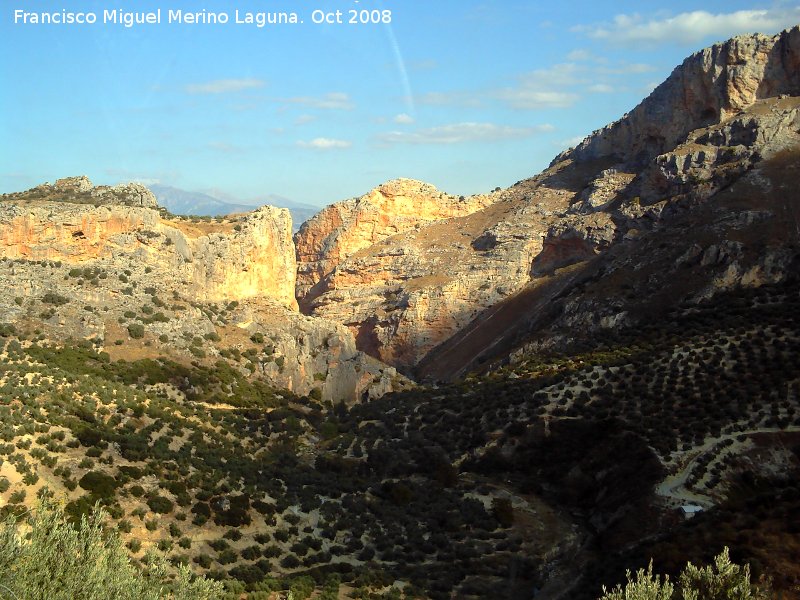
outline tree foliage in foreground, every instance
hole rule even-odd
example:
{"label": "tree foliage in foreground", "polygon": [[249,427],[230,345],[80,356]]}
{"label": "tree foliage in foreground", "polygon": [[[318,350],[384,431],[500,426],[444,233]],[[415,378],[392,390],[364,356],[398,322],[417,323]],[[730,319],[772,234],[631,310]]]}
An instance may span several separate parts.
{"label": "tree foliage in foreground", "polygon": [[84,516],[76,527],[69,523],[61,507],[45,502],[28,516],[26,524],[11,516],[0,527],[0,597],[30,600],[105,600],[111,598],[122,600],[155,600],[163,598],[178,600],[209,600],[220,597],[223,593],[222,585],[193,575],[187,566],[180,567],[175,582],[168,583],[167,563],[163,557],[148,556],[144,570],[139,570],[132,565],[119,537],[114,532],[108,533],[103,528],[104,513],[96,508],[89,517]]}
{"label": "tree foliage in foreground", "polygon": [[689,562],[679,577],[678,586],[673,585],[667,576],[653,575],[652,560],[647,570],[640,569],[633,578],[631,572],[627,571],[627,583],[623,589],[620,585],[610,591],[603,587],[603,595],[600,600],[765,600],[770,597],[767,589],[751,584],[749,565],[740,566],[730,561],[729,551],[727,547],[714,559],[714,565],[700,568]]}

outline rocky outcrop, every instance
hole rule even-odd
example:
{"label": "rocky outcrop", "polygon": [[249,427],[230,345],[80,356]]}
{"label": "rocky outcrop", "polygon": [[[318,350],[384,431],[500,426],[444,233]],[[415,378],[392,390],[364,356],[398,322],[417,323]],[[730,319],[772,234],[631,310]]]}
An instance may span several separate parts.
{"label": "rocky outcrop", "polygon": [[556,157],[554,164],[567,159],[583,162],[611,156],[621,162],[635,162],[641,165],[679,145],[691,131],[723,121],[755,103],[759,99],[776,97],[784,94],[796,96],[800,91],[800,27],[794,27],[775,36],[766,36],[758,34],[737,37],[694,54],[688,58],[636,108],[616,122],[595,132],[574,149]]}
{"label": "rocky outcrop", "polygon": [[297,296],[301,304],[309,304],[315,295],[314,287],[342,261],[358,252],[389,237],[438,220],[467,215],[488,205],[495,199],[492,195],[471,196],[467,198],[454,196],[441,192],[432,185],[409,179],[396,179],[379,186],[363,196],[330,205],[302,225],[295,237],[298,265]]}
{"label": "rocky outcrop", "polygon": [[780,152],[796,146],[800,140],[800,99],[796,97],[780,97],[761,100],[722,123],[692,131],[677,147],[658,156],[642,170],[635,187],[635,192],[646,205],[667,197],[672,198],[689,197],[695,200],[704,200],[727,186],[753,168],[758,162],[771,158]]}
{"label": "rocky outcrop", "polygon": [[45,183],[24,192],[1,195],[0,199],[33,200],[46,200],[77,204],[129,206],[159,209],[157,201],[152,192],[143,185],[138,183],[126,183],[113,186],[94,186],[87,176],[78,176],[59,179],[53,184]]}
{"label": "rocky outcrop", "polygon": [[239,218],[232,219],[222,231],[197,232],[183,221],[163,222],[159,230],[175,249],[176,254],[175,269],[191,282],[193,295],[209,301],[217,301],[268,296],[293,309],[297,307],[294,296],[296,265],[291,235],[292,225],[288,209],[264,206]]}
{"label": "rocky outcrop", "polygon": [[335,403],[343,400],[348,403],[373,399],[407,386],[411,383],[395,370],[358,350],[354,337],[346,327],[329,321],[271,307],[257,300],[241,304],[233,313],[232,322],[251,336],[263,333],[269,351],[255,360],[256,372],[280,387],[302,395],[312,394],[317,389],[321,400]]}
{"label": "rocky outcrop", "polygon": [[140,272],[146,269],[161,274],[163,287],[172,287],[202,301],[228,301],[265,295],[294,309],[295,259],[291,236],[291,220],[287,209],[263,207],[240,218],[197,225],[184,219],[164,220],[158,211],[148,208],[113,205],[96,206],[66,202],[7,200],[0,203],[0,255],[14,259],[61,261],[76,266],[99,260],[108,261],[110,271],[116,275],[126,270]]}
{"label": "rocky outcrop", "polygon": [[541,253],[534,258],[531,271],[533,276],[551,275],[558,269],[588,260],[607,248],[614,242],[616,228],[609,214],[602,213],[584,217],[573,217],[567,218],[548,228]]}
{"label": "rocky outcrop", "polygon": [[[294,293],[296,266],[289,210],[266,206],[244,215],[215,219],[168,218],[159,210],[140,206],[72,201],[75,194],[91,194],[95,189],[83,178],[72,178],[25,193],[5,196],[0,203],[0,276],[6,285],[0,295],[0,312],[3,322],[25,324],[36,321],[35,327],[51,340],[82,339],[100,340],[112,358],[134,358],[178,355],[184,360],[227,361],[244,373],[260,376],[280,388],[330,402],[368,400],[411,383],[388,366],[357,350],[354,335],[343,325],[298,314]],[[114,190],[132,190],[131,186],[115,186]]]}
{"label": "rocky outcrop", "polygon": [[363,249],[342,261],[316,285],[307,307],[311,314],[347,325],[356,337],[359,349],[407,372],[428,352],[467,324],[481,311],[517,291],[530,281],[533,260],[540,252],[548,229],[567,208],[572,194],[549,186],[541,179],[527,181],[496,195],[496,201],[485,208],[467,215],[416,227]]}

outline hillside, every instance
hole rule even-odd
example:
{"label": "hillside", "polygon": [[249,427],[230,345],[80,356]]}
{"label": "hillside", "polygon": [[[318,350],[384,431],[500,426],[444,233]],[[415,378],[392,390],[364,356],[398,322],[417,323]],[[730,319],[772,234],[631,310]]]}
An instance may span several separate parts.
{"label": "hillside", "polygon": [[404,385],[393,370],[356,350],[354,338],[344,327],[321,319],[310,319],[297,313],[294,295],[296,266],[289,211],[266,206],[247,214],[213,219],[170,216],[158,208],[154,197],[144,187],[144,206],[139,195],[114,195],[103,187],[95,187],[85,178],[72,178],[25,192],[3,196],[0,205],[0,271],[7,285],[0,292],[3,321],[36,330],[47,340],[95,340],[116,359],[166,356],[184,363],[195,361],[211,365],[221,360],[239,370],[300,394],[316,393],[321,399],[355,401]]}
{"label": "hillside", "polygon": [[[796,533],[781,526],[793,511],[800,456],[800,408],[797,401],[800,287],[794,282],[675,311],[668,323],[633,332],[577,356],[527,356],[513,368],[450,386],[390,394],[372,402],[329,410],[317,402],[251,383],[231,368],[186,367],[166,360],[114,361],[88,344],[53,348],[5,327],[3,361],[4,422],[4,510],[20,510],[45,487],[71,500],[67,510],[78,515],[100,499],[138,556],[151,544],[220,578],[226,572],[253,586],[265,576],[320,567],[320,577],[333,570],[360,583],[402,579],[430,597],[485,597],[493,589],[511,584],[521,594],[532,586],[553,591],[573,581],[576,597],[594,597],[601,583],[620,578],[639,544],[659,550],[659,562],[697,556],[686,539],[703,535],[710,554],[727,543],[737,557],[757,564],[756,575],[771,573],[780,589],[789,590],[800,574],[791,569]],[[690,500],[712,511],[683,526],[678,507]],[[747,520],[752,504],[775,507],[760,521]],[[740,525],[716,529],[719,518]],[[662,551],[670,536],[682,541]]]}
{"label": "hillside", "polygon": [[[661,309],[738,285],[753,286],[781,280],[789,270],[798,236],[796,194],[793,187],[800,137],[800,109],[796,66],[800,55],[800,30],[794,28],[776,36],[743,36],[694,54],[634,110],[614,124],[592,134],[576,148],[557,157],[545,172],[494,194],[490,205],[467,214],[402,231],[344,255],[338,247],[327,250],[336,260],[312,290],[298,277],[298,300],[308,313],[345,323],[357,337],[360,349],[406,372],[437,380],[465,375],[482,361],[505,354],[531,337],[547,345],[564,347],[576,330],[600,334],[619,325],[657,317]],[[313,219],[299,235],[313,236]]]}
{"label": "hillside", "polygon": [[688,560],[707,562],[724,547],[785,598],[800,598],[800,360],[800,197],[796,183],[800,161],[800,26],[774,36],[742,36],[694,54],[632,112],[557,157],[543,173],[489,194],[458,198],[417,180],[394,179],[360,197],[334,203],[303,224],[295,236],[289,211],[267,206],[245,214],[210,218],[171,216],[142,185],[95,186],[85,177],[68,178],[0,198],[0,513],[23,516],[39,497],[54,496],[75,521],[100,502],[138,564],[150,548],[227,585],[226,598],[277,599],[279,589],[304,598],[316,587],[322,598],[594,598],[654,557],[656,571],[676,575]]}

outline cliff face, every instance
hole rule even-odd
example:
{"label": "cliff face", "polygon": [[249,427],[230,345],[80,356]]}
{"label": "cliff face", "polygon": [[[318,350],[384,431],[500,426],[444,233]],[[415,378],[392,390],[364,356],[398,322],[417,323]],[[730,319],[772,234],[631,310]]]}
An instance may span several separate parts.
{"label": "cliff face", "polygon": [[187,292],[202,301],[229,301],[265,295],[291,308],[295,308],[294,287],[296,266],[291,236],[291,220],[286,209],[263,207],[233,222],[198,227],[185,220],[165,220],[156,209],[103,203],[99,205],[17,198],[0,203],[0,254],[9,258],[61,261],[76,265],[99,259],[117,261],[116,269],[122,271],[131,260],[162,272],[167,279],[187,288]]}
{"label": "cliff face", "polygon": [[543,177],[521,183],[497,196],[495,202],[475,213],[420,226],[388,238],[341,260],[336,268],[322,279],[304,300],[311,314],[347,325],[355,335],[361,349],[390,364],[408,369],[430,350],[467,324],[482,310],[516,291],[530,280],[533,261],[542,250],[548,228],[556,223],[558,212],[566,210],[568,194],[547,183]]}
{"label": "cliff face", "polygon": [[[266,206],[247,214],[214,220],[168,217],[151,202],[149,191],[135,184],[96,188],[83,176],[0,197],[0,258],[6,290],[0,293],[0,309],[5,323],[34,323],[52,339],[81,338],[102,340],[112,357],[129,358],[173,355],[214,361],[248,352],[247,371],[266,377],[274,385],[301,394],[316,393],[321,400],[352,401],[381,395],[408,383],[392,369],[358,351],[353,335],[343,325],[299,315],[295,298],[296,262],[289,211]],[[130,337],[128,327],[144,324],[142,337]],[[48,298],[57,299],[55,305],[48,310]]]}
{"label": "cliff face", "polygon": [[[192,294],[210,301],[218,301],[267,296],[292,309],[298,308],[294,296],[296,265],[291,235],[292,227],[289,210],[265,206],[241,217],[235,225],[226,227],[221,231],[196,231],[193,226],[186,227],[182,221],[162,222],[160,230],[175,249],[174,272],[184,274],[192,286]],[[160,247],[157,254],[162,255]]]}
{"label": "cliff face", "polygon": [[642,164],[678,145],[691,131],[724,121],[762,99],[786,95],[796,96],[800,91],[800,27],[794,27],[775,36],[753,35],[741,36],[698,52],[688,58],[638,106],[618,121],[595,132],[574,149],[556,157],[554,164],[566,159],[584,161],[611,156],[621,162],[635,161]]}
{"label": "cliff face", "polygon": [[[574,195],[559,221],[547,230],[542,253],[533,260],[533,280],[520,294],[493,306],[421,360],[416,371],[421,378],[447,379],[484,366],[520,347],[526,352],[560,350],[610,335],[620,327],[646,326],[665,318],[677,306],[706,301],[727,290],[780,283],[795,276],[798,268],[800,198],[795,179],[800,166],[800,28],[796,27],[772,37],[758,35],[738,37],[692,55],[638,107],[618,121],[592,134],[576,148],[559,155],[546,172],[573,182]],[[596,257],[586,252],[586,240],[595,240]],[[559,273],[558,265],[575,264]],[[549,275],[545,264],[557,267]]]}
{"label": "cliff face", "polygon": [[363,196],[330,205],[302,225],[295,237],[298,265],[297,296],[301,303],[309,303],[315,295],[314,287],[344,259],[391,236],[438,220],[470,214],[494,202],[492,195],[472,196],[468,198],[452,196],[439,191],[432,185],[409,179],[396,179],[379,186]]}
{"label": "cliff face", "polygon": [[[683,281],[676,272],[677,257],[656,276],[647,264],[660,264],[668,252],[651,240],[695,212],[699,224],[739,214],[741,206],[722,205],[721,194],[742,180],[753,197],[741,201],[750,211],[762,201],[772,206],[766,187],[783,185],[765,165],[791,157],[800,144],[800,68],[800,29],[794,28],[776,36],[742,36],[692,55],[643,103],[619,121],[595,133],[576,148],[559,156],[544,173],[496,194],[494,202],[470,214],[430,224],[420,224],[366,247],[369,237],[364,235],[357,251],[332,253],[336,259],[324,264],[327,250],[321,242],[308,245],[318,253],[299,251],[301,275],[305,267],[314,273],[305,285],[298,283],[299,299],[310,313],[343,323],[353,331],[361,349],[407,371],[422,361],[421,373],[427,376],[452,375],[453,371],[435,369],[467,347],[459,365],[471,364],[497,341],[505,327],[524,331],[558,322],[566,329],[552,338],[564,340],[630,322],[636,310],[621,310],[622,304],[645,302],[630,290],[638,286],[643,294],[652,294],[656,278],[676,303],[688,295],[707,295],[731,285],[753,285],[787,276],[791,260],[780,250],[792,242],[783,234],[774,238],[775,252],[742,251],[721,253],[721,262],[705,261],[704,268]],[[639,266],[629,282],[608,283],[603,302],[590,305],[580,300],[579,290],[586,285],[582,273],[608,256]],[[699,247],[733,248],[727,236],[752,240],[785,209],[774,207],[757,216],[740,215],[744,231],[728,233],[722,225],[704,232]],[[314,221],[308,222],[304,239],[326,239],[313,231],[345,230],[337,236],[347,240],[347,226],[330,216],[325,227]],[[696,239],[692,229],[669,244]],[[649,283],[634,283],[642,273],[649,273]],[[576,299],[568,308],[561,305],[564,296]],[[766,189],[752,191],[759,180]],[[699,213],[710,208],[714,215]]]}

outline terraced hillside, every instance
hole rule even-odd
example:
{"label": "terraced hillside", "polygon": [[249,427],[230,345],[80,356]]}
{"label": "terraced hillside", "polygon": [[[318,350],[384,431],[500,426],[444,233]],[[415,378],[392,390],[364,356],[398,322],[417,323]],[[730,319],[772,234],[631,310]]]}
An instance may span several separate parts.
{"label": "terraced hillside", "polygon": [[[708,510],[696,526],[714,518],[738,519],[766,480],[784,497],[799,473],[800,411],[797,400],[800,287],[794,282],[727,294],[715,301],[677,308],[668,321],[632,331],[568,356],[527,356],[492,374],[433,389],[408,390],[348,409],[256,384],[222,362],[213,367],[181,365],[166,359],[114,360],[88,343],[54,346],[36,341],[37,333],[2,327],[2,511],[22,513],[38,495],[66,496],[68,513],[77,518],[98,501],[106,506],[137,560],[151,546],[216,578],[235,579],[252,592],[278,586],[273,577],[310,574],[321,584],[333,572],[357,588],[405,582],[407,594],[435,598],[482,598],[500,588],[522,597],[535,586],[552,594],[572,580],[575,594],[596,595],[599,585],[621,575],[611,557],[682,530],[676,507],[693,498]],[[757,560],[759,572],[772,573],[783,590],[797,584],[795,572],[774,570],[791,556],[798,532],[786,531],[786,549],[766,556],[751,537],[724,539],[739,557]],[[709,553],[720,550],[724,531],[703,530]]]}

